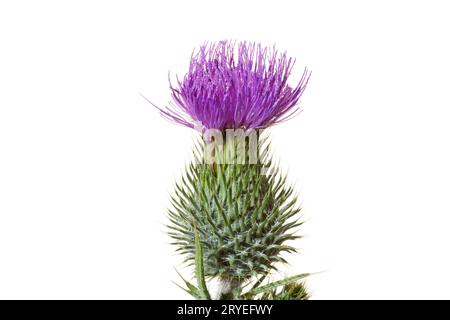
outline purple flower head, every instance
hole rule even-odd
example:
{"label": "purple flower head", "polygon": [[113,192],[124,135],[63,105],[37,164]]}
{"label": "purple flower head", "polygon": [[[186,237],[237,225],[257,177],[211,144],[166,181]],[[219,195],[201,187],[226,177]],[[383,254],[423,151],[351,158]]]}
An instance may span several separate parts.
{"label": "purple flower head", "polygon": [[305,68],[299,82],[294,86],[289,86],[287,82],[295,61],[284,53],[280,53],[274,48],[264,47],[260,44],[244,42],[238,43],[227,41],[202,45],[198,51],[193,51],[188,72],[181,81],[178,77],[175,86],[170,83],[173,101],[170,106],[163,109],[158,108],[164,117],[174,122],[196,129],[200,124],[203,129],[217,129],[222,130],[230,128],[254,129],[265,128],[269,126],[291,118],[299,109],[297,104],[308,82],[310,72]]}

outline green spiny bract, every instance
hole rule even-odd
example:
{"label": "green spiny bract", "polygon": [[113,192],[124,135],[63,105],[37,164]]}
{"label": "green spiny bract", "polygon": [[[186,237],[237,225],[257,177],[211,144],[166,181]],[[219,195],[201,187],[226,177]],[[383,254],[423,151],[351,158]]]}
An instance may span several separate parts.
{"label": "green spiny bract", "polygon": [[[238,162],[238,152],[230,153],[213,151],[213,162],[207,161],[205,155],[206,143],[202,141],[194,153],[195,161],[188,165],[186,172],[180,183],[176,184],[175,193],[171,199],[173,207],[169,212],[169,234],[174,240],[174,244],[179,252],[185,255],[185,261],[193,263],[195,256],[195,229],[198,233],[203,250],[205,276],[210,278],[214,277],[236,283],[241,283],[255,276],[267,274],[274,269],[277,262],[286,263],[280,254],[284,252],[295,252],[295,248],[285,244],[286,241],[298,238],[293,230],[301,224],[297,215],[300,210],[296,205],[296,198],[291,187],[286,186],[286,180],[271,163],[267,144],[258,139],[258,150],[264,150],[256,163],[248,163],[249,157],[245,158],[247,163]],[[234,140],[223,145],[225,150],[237,150],[237,145]],[[246,148],[250,147],[246,139]]]}

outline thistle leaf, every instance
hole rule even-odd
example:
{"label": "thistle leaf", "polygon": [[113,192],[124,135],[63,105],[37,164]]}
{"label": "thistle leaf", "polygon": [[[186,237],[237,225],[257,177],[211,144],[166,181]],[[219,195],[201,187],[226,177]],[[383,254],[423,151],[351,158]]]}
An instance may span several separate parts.
{"label": "thistle leaf", "polygon": [[192,296],[197,299],[200,299],[201,297],[201,293],[199,289],[194,285],[188,281],[176,270],[175,270],[185,284],[187,288],[185,288],[181,286],[176,283],[174,284],[176,285],[188,293]]}
{"label": "thistle leaf", "polygon": [[308,300],[310,296],[303,282],[295,282],[288,284],[284,285],[280,290],[274,289],[261,295],[258,300]]}
{"label": "thistle leaf", "polygon": [[211,300],[210,295],[206,285],[204,272],[203,259],[203,251],[198,232],[196,228],[195,227],[194,233],[195,231],[195,270],[198,286],[200,290],[202,298],[207,300]]}
{"label": "thistle leaf", "polygon": [[245,294],[244,295],[244,299],[251,299],[257,295],[271,290],[283,285],[289,284],[309,276],[312,275],[309,273],[303,273],[305,274],[300,274],[293,276],[277,281],[268,284],[263,286],[252,289]]}

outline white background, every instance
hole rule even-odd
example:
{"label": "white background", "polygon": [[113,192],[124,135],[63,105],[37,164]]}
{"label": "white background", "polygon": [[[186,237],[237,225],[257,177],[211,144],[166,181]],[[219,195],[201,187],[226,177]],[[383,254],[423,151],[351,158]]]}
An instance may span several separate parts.
{"label": "white background", "polygon": [[179,281],[173,269],[179,264],[163,228],[168,195],[189,157],[193,131],[164,121],[139,93],[164,106],[169,100],[167,71],[184,75],[191,51],[206,40],[237,39],[273,44],[297,58],[294,81],[306,64],[314,73],[302,100],[303,112],[298,117],[273,129],[274,152],[302,195],[306,223],[301,231],[307,237],[294,244],[302,249],[302,255],[291,256],[287,274],[311,271],[326,271],[307,280],[315,299],[449,298],[450,188],[449,9],[444,1],[225,1],[2,1],[0,5],[0,298],[166,299],[188,297],[170,281]]}

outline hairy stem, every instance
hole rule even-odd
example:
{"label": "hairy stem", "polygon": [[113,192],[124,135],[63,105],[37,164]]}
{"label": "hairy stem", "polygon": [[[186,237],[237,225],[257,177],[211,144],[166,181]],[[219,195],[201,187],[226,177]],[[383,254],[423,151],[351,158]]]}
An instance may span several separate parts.
{"label": "hairy stem", "polygon": [[214,297],[215,300],[233,300],[234,296],[233,291],[238,288],[240,287],[241,283],[239,280],[231,279],[220,279],[218,285],[218,289]]}

